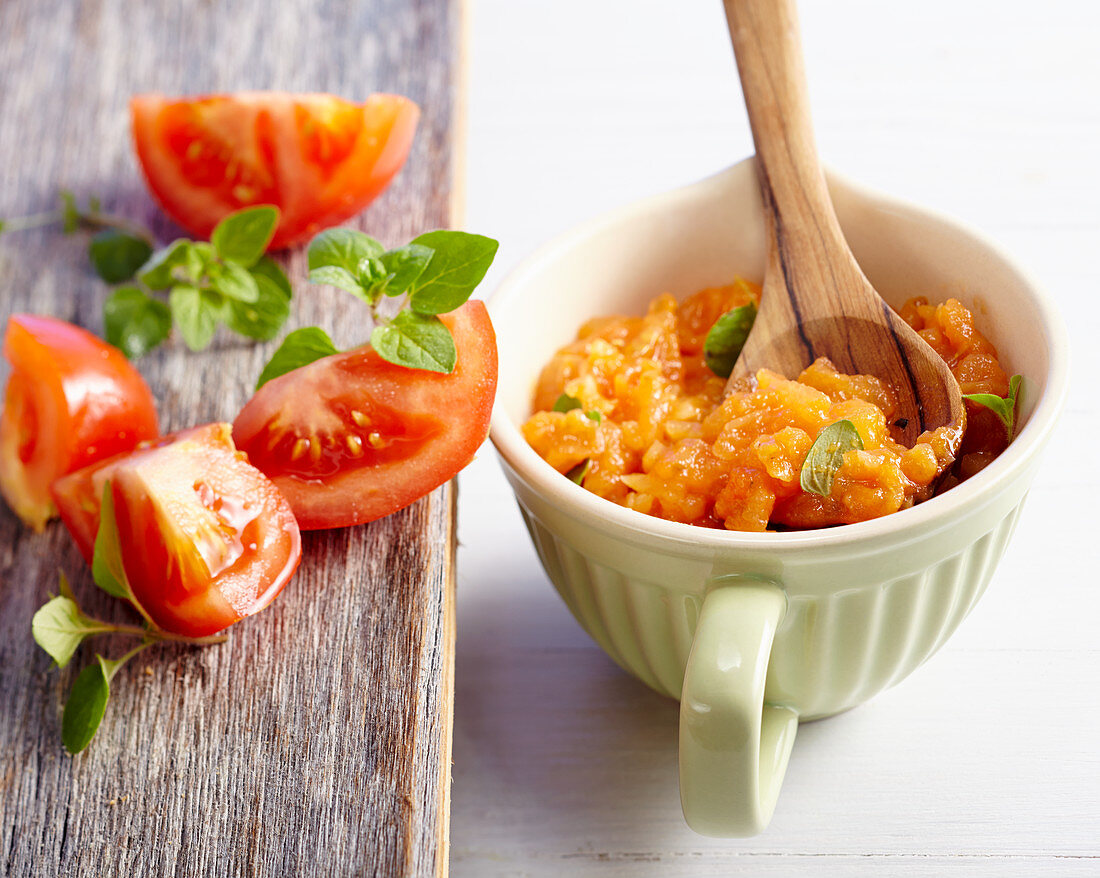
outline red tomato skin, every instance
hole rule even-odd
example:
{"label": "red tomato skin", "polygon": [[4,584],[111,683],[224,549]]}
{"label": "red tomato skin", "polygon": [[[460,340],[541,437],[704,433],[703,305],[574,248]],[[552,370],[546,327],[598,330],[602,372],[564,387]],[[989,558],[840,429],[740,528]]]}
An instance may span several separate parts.
{"label": "red tomato skin", "polygon": [[[357,215],[385,189],[407,159],[419,118],[418,105],[399,95],[375,94],[359,105],[330,95],[271,92],[244,92],[176,98],[155,94],[136,95],[130,102],[135,150],[149,188],[166,213],[192,234],[206,239],[225,215],[252,204],[274,204],[281,209],[280,223],[268,248],[272,251],[305,242],[322,230]],[[193,161],[188,158],[188,134],[198,143],[206,134],[218,138],[204,167],[202,153]],[[247,185],[234,184],[243,166]],[[340,160],[324,161],[335,150]]]}
{"label": "red tomato skin", "polygon": [[120,351],[77,326],[49,317],[16,313],[9,320],[4,339],[4,355],[12,365],[0,427],[0,492],[24,521],[39,531],[56,512],[48,487],[57,477],[122,451],[158,435],[155,402],[145,381]]}
{"label": "red tomato skin", "polygon": [[82,526],[69,529],[89,561],[88,532],[93,536],[99,525],[99,501],[105,484],[110,483],[124,566],[135,599],[160,628],[181,636],[202,637],[213,634],[266,607],[282,589],[298,567],[301,553],[300,533],[289,505],[271,482],[233,447],[229,424],[210,424],[182,431],[67,476],[57,486],[63,518],[68,525],[75,509],[84,513],[75,517]]}
{"label": "red tomato skin", "polygon": [[[324,359],[267,382],[242,409],[234,423],[234,440],[285,494],[303,531],[350,526],[373,521],[409,505],[452,478],[471,461],[487,435],[497,381],[497,355],[495,334],[483,301],[473,300],[441,318],[455,337],[459,360],[450,375],[406,368],[384,361],[369,345]],[[287,461],[271,457],[270,449],[274,432],[296,428],[308,433],[312,406],[324,405],[324,386],[354,387],[360,381],[375,400],[402,416],[429,425],[409,456],[383,454],[371,465],[345,468],[317,479],[286,473]]]}

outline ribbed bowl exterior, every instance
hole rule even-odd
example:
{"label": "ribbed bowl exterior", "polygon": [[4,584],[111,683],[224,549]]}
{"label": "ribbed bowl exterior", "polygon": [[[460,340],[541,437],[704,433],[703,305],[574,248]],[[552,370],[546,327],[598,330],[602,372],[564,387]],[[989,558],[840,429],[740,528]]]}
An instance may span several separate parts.
{"label": "ribbed bowl exterior", "polygon": [[[775,639],[768,670],[766,700],[794,708],[805,721],[850,709],[904,678],[937,650],[972,609],[984,591],[1014,529],[1023,497],[986,532],[929,565],[883,577],[881,564],[858,564],[870,574],[861,580],[845,569],[846,585],[826,593],[808,594],[788,589],[788,608]],[[520,508],[544,568],[567,606],[582,626],[619,665],[659,693],[678,699],[708,577],[702,573],[698,583],[668,582],[663,557],[644,558],[646,549],[631,545],[622,555],[629,564],[608,563],[608,552],[599,560],[583,547],[588,538],[582,529],[571,538],[559,520],[550,527],[524,502],[521,495]],[[759,572],[751,559],[719,566],[724,576]],[[798,568],[789,572],[797,583]]]}

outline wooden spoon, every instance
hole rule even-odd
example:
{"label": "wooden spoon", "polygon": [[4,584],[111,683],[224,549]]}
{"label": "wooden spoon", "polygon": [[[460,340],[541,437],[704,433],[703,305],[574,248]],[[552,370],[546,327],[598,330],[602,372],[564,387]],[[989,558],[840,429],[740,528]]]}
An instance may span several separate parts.
{"label": "wooden spoon", "polygon": [[958,384],[944,361],[880,298],[860,269],[845,240],[831,202],[814,143],[794,0],[723,0],[757,153],[757,168],[767,225],[767,261],[759,314],[726,387],[743,386],[763,366],[792,378],[819,357],[828,357],[841,372],[871,374],[891,384],[899,394],[900,437],[910,446],[923,431],[947,426],[945,447],[955,456],[965,424],[965,409]]}

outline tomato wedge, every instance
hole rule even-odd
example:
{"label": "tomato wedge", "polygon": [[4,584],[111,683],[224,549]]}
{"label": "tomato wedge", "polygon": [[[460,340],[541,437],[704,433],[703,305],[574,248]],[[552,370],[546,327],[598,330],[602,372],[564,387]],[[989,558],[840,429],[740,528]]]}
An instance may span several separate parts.
{"label": "tomato wedge", "polygon": [[456,369],[450,375],[406,368],[385,361],[369,346],[324,358],[267,382],[244,407],[234,423],[234,439],[254,464],[270,476],[289,501],[302,529],[343,527],[375,520],[406,506],[456,475],[473,457],[487,435],[497,379],[496,337],[483,302],[473,300],[441,318],[454,335],[458,354]]}
{"label": "tomato wedge", "polygon": [[133,448],[141,441],[158,435],[155,402],[145,381],[120,351],[77,326],[50,317],[16,314],[9,319],[4,339],[4,354],[12,366],[0,419],[0,492],[17,516],[38,531],[56,512],[48,487],[58,476],[103,458]]}
{"label": "tomato wedge", "polygon": [[403,164],[409,152],[419,116],[417,104],[399,95],[375,94],[356,104],[328,94],[292,94],[276,92],[246,92],[173,99],[156,94],[139,95],[130,100],[136,151],[149,186],[166,213],[195,235],[206,238],[225,215],[249,205],[272,204],[281,208],[281,219],[270,247],[277,249],[307,240],[317,232],[357,214],[383,190]]}
{"label": "tomato wedge", "polygon": [[62,516],[85,557],[91,560],[104,486],[110,484],[124,572],[138,603],[160,627],[173,633],[194,637],[210,635],[265,607],[280,592],[296,568],[300,558],[300,533],[289,505],[274,485],[234,447],[229,424],[211,424],[181,432],[66,476],[54,485]]}

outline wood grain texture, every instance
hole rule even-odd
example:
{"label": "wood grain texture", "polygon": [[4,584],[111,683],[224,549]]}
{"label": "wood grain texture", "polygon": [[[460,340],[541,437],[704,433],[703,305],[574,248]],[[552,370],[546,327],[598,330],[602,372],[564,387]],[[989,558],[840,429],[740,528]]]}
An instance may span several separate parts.
{"label": "wood grain texture", "polygon": [[949,426],[943,439],[953,455],[961,442],[966,416],[960,389],[947,364],[877,295],[848,246],[831,201],[814,140],[795,0],[725,0],[724,4],[756,150],[756,165],[767,225],[767,260],[759,313],[730,378],[729,388],[750,381],[759,369],[768,368],[792,378],[820,357],[827,357],[840,372],[876,375],[897,391],[904,444],[912,445],[923,432]]}
{"label": "wood grain texture", "polygon": [[[65,569],[90,613],[127,618],[126,608],[97,592],[78,553],[59,524],[36,536],[0,511],[0,870],[0,875],[440,875],[446,872],[453,625],[454,491],[450,484],[398,514],[364,527],[305,535],[301,570],[272,608],[232,629],[228,644],[206,649],[167,648],[151,651],[119,672],[104,724],[90,748],[75,759],[65,754],[59,740],[60,710],[69,684],[92,653],[87,647],[60,673],[29,638],[30,617],[56,585],[57,567]],[[141,90],[183,93],[254,88],[334,92],[353,99],[378,90],[407,94],[424,112],[409,161],[390,189],[355,222],[389,245],[452,222],[452,125],[457,4],[448,0],[341,2],[301,0],[139,4],[115,0],[6,0],[0,7],[0,215],[13,216],[51,208],[61,187],[103,198],[104,207],[148,223],[163,240],[179,233],[154,207],[140,179],[129,142],[127,100]],[[86,267],[86,238],[42,230],[0,239],[0,318],[19,309],[51,314],[99,331],[105,288]],[[275,344],[253,346],[221,334],[207,353],[191,354],[177,341],[139,362],[160,404],[162,430],[234,417]],[[363,341],[363,318],[348,295],[305,285],[302,253],[286,262],[298,290],[290,325],[320,324],[343,347]],[[120,643],[96,642],[96,648],[112,657],[123,651]]]}

